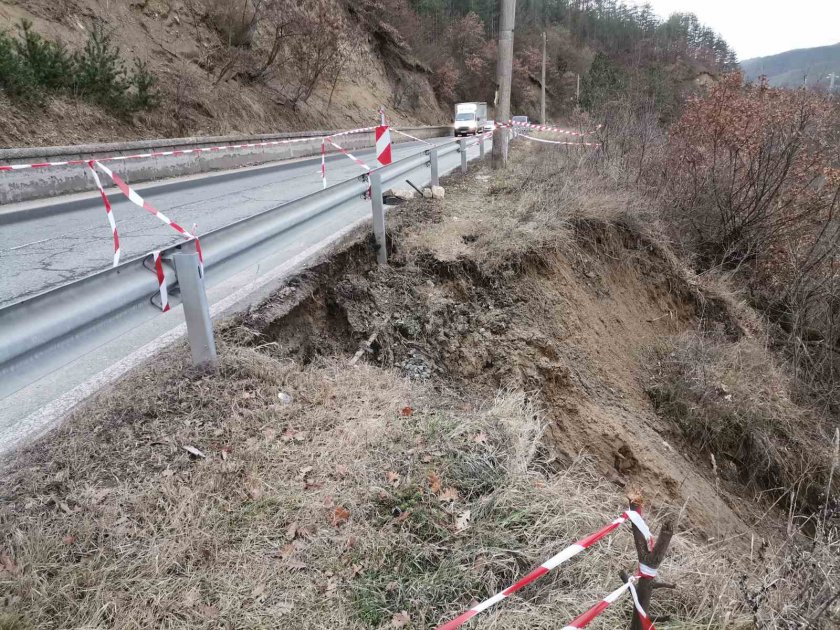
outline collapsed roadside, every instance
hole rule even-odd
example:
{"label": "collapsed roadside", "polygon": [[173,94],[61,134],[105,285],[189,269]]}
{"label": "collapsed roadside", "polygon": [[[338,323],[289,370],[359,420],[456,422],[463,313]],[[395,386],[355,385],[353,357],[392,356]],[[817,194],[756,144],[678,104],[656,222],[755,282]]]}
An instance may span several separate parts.
{"label": "collapsed roadside", "polygon": [[[804,537],[781,535],[772,486],[810,472],[814,485],[825,484],[831,457],[812,430],[809,416],[789,399],[785,378],[760,347],[760,324],[733,298],[698,281],[663,245],[644,203],[588,171],[587,157],[551,148],[517,153],[510,171],[450,180],[444,202],[410,202],[390,214],[392,266],[377,269],[368,242],[357,243],[293,282],[256,310],[220,326],[221,365],[217,375],[193,371],[177,347],[74,414],[62,429],[17,457],[1,487],[3,623],[10,628],[83,626],[138,627],[296,626],[306,628],[432,627],[507,585],[573,540],[605,524],[624,509],[626,493],[644,493],[653,523],[676,511],[679,531],[661,574],[681,588],[657,592],[652,613],[690,625],[769,625],[810,620],[827,600],[822,584],[838,578],[830,539],[809,545]],[[699,338],[752,357],[750,378],[760,378],[785,421],[774,426],[769,413],[720,432],[780,448],[762,476],[754,458],[734,456],[716,463],[714,443],[703,444],[679,422],[699,420],[679,408],[693,393],[689,371],[674,370],[676,350]],[[554,628],[613,590],[634,559],[629,532],[622,531],[520,594],[522,599],[483,613],[498,628]],[[713,404],[727,409],[756,408],[737,365],[726,374]],[[606,624],[623,624],[630,612],[625,604],[604,612]],[[710,407],[707,396],[691,408]],[[830,623],[830,609],[816,621]]]}

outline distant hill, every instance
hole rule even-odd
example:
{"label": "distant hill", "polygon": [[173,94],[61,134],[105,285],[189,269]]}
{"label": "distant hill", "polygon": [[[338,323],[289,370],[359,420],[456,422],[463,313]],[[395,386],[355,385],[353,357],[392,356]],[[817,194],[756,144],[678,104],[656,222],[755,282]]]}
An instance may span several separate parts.
{"label": "distant hill", "polygon": [[[745,74],[747,79],[753,80],[762,75],[766,75],[771,85],[781,87],[797,87],[802,85],[805,79],[809,85],[820,84],[828,85],[827,74],[834,73],[840,75],[840,43],[834,45],[803,49],[797,49],[774,55],[749,59],[741,62],[740,65]],[[835,89],[840,89],[840,79],[836,79]]]}

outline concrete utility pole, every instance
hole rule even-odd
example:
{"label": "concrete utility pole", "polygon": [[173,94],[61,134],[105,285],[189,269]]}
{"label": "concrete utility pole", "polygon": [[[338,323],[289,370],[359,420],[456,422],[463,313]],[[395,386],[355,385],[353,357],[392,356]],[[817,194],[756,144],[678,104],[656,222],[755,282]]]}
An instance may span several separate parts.
{"label": "concrete utility pole", "polygon": [[542,65],[541,78],[541,124],[546,125],[546,33],[542,32],[543,46]]}
{"label": "concrete utility pole", "polygon": [[[497,65],[497,80],[499,88],[499,95],[495,115],[495,122],[505,124],[511,119],[510,106],[513,55],[513,36],[515,17],[515,0],[500,0],[501,5]],[[496,126],[493,134],[492,165],[494,169],[506,168],[508,149],[509,131],[507,127]]]}
{"label": "concrete utility pole", "polygon": [[828,77],[830,81],[829,88],[828,93],[829,91],[829,98],[833,97],[834,89],[835,85],[835,81],[838,77],[837,73],[832,73],[828,75]]}

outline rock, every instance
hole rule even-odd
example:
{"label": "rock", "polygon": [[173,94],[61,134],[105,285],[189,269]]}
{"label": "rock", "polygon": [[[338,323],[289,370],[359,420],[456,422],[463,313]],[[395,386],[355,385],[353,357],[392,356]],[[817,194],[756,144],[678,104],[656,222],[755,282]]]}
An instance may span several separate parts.
{"label": "rock", "polygon": [[423,197],[426,199],[431,199],[432,197],[432,192],[430,188],[427,187],[423,189]]}
{"label": "rock", "polygon": [[444,199],[445,193],[444,187],[439,186],[431,186],[431,194],[433,199]]}
{"label": "rock", "polygon": [[410,189],[398,188],[393,188],[386,190],[383,194],[384,197],[394,197],[398,199],[405,200],[409,200],[414,199],[415,195],[414,191]]}
{"label": "rock", "polygon": [[279,392],[278,395],[279,400],[284,404],[290,404],[293,400],[292,396],[290,394],[283,392]]}

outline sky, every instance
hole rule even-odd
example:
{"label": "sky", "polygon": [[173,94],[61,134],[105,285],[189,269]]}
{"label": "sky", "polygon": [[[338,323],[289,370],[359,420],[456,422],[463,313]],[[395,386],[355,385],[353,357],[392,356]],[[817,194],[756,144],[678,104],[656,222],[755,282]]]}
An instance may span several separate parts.
{"label": "sky", "polygon": [[[665,17],[675,12],[692,12],[704,23],[719,33],[736,52],[740,60],[775,54],[789,50],[835,44],[840,42],[840,0],[798,0],[794,2],[778,0],[647,0],[655,12]],[[633,4],[644,5],[645,0],[631,0]]]}

